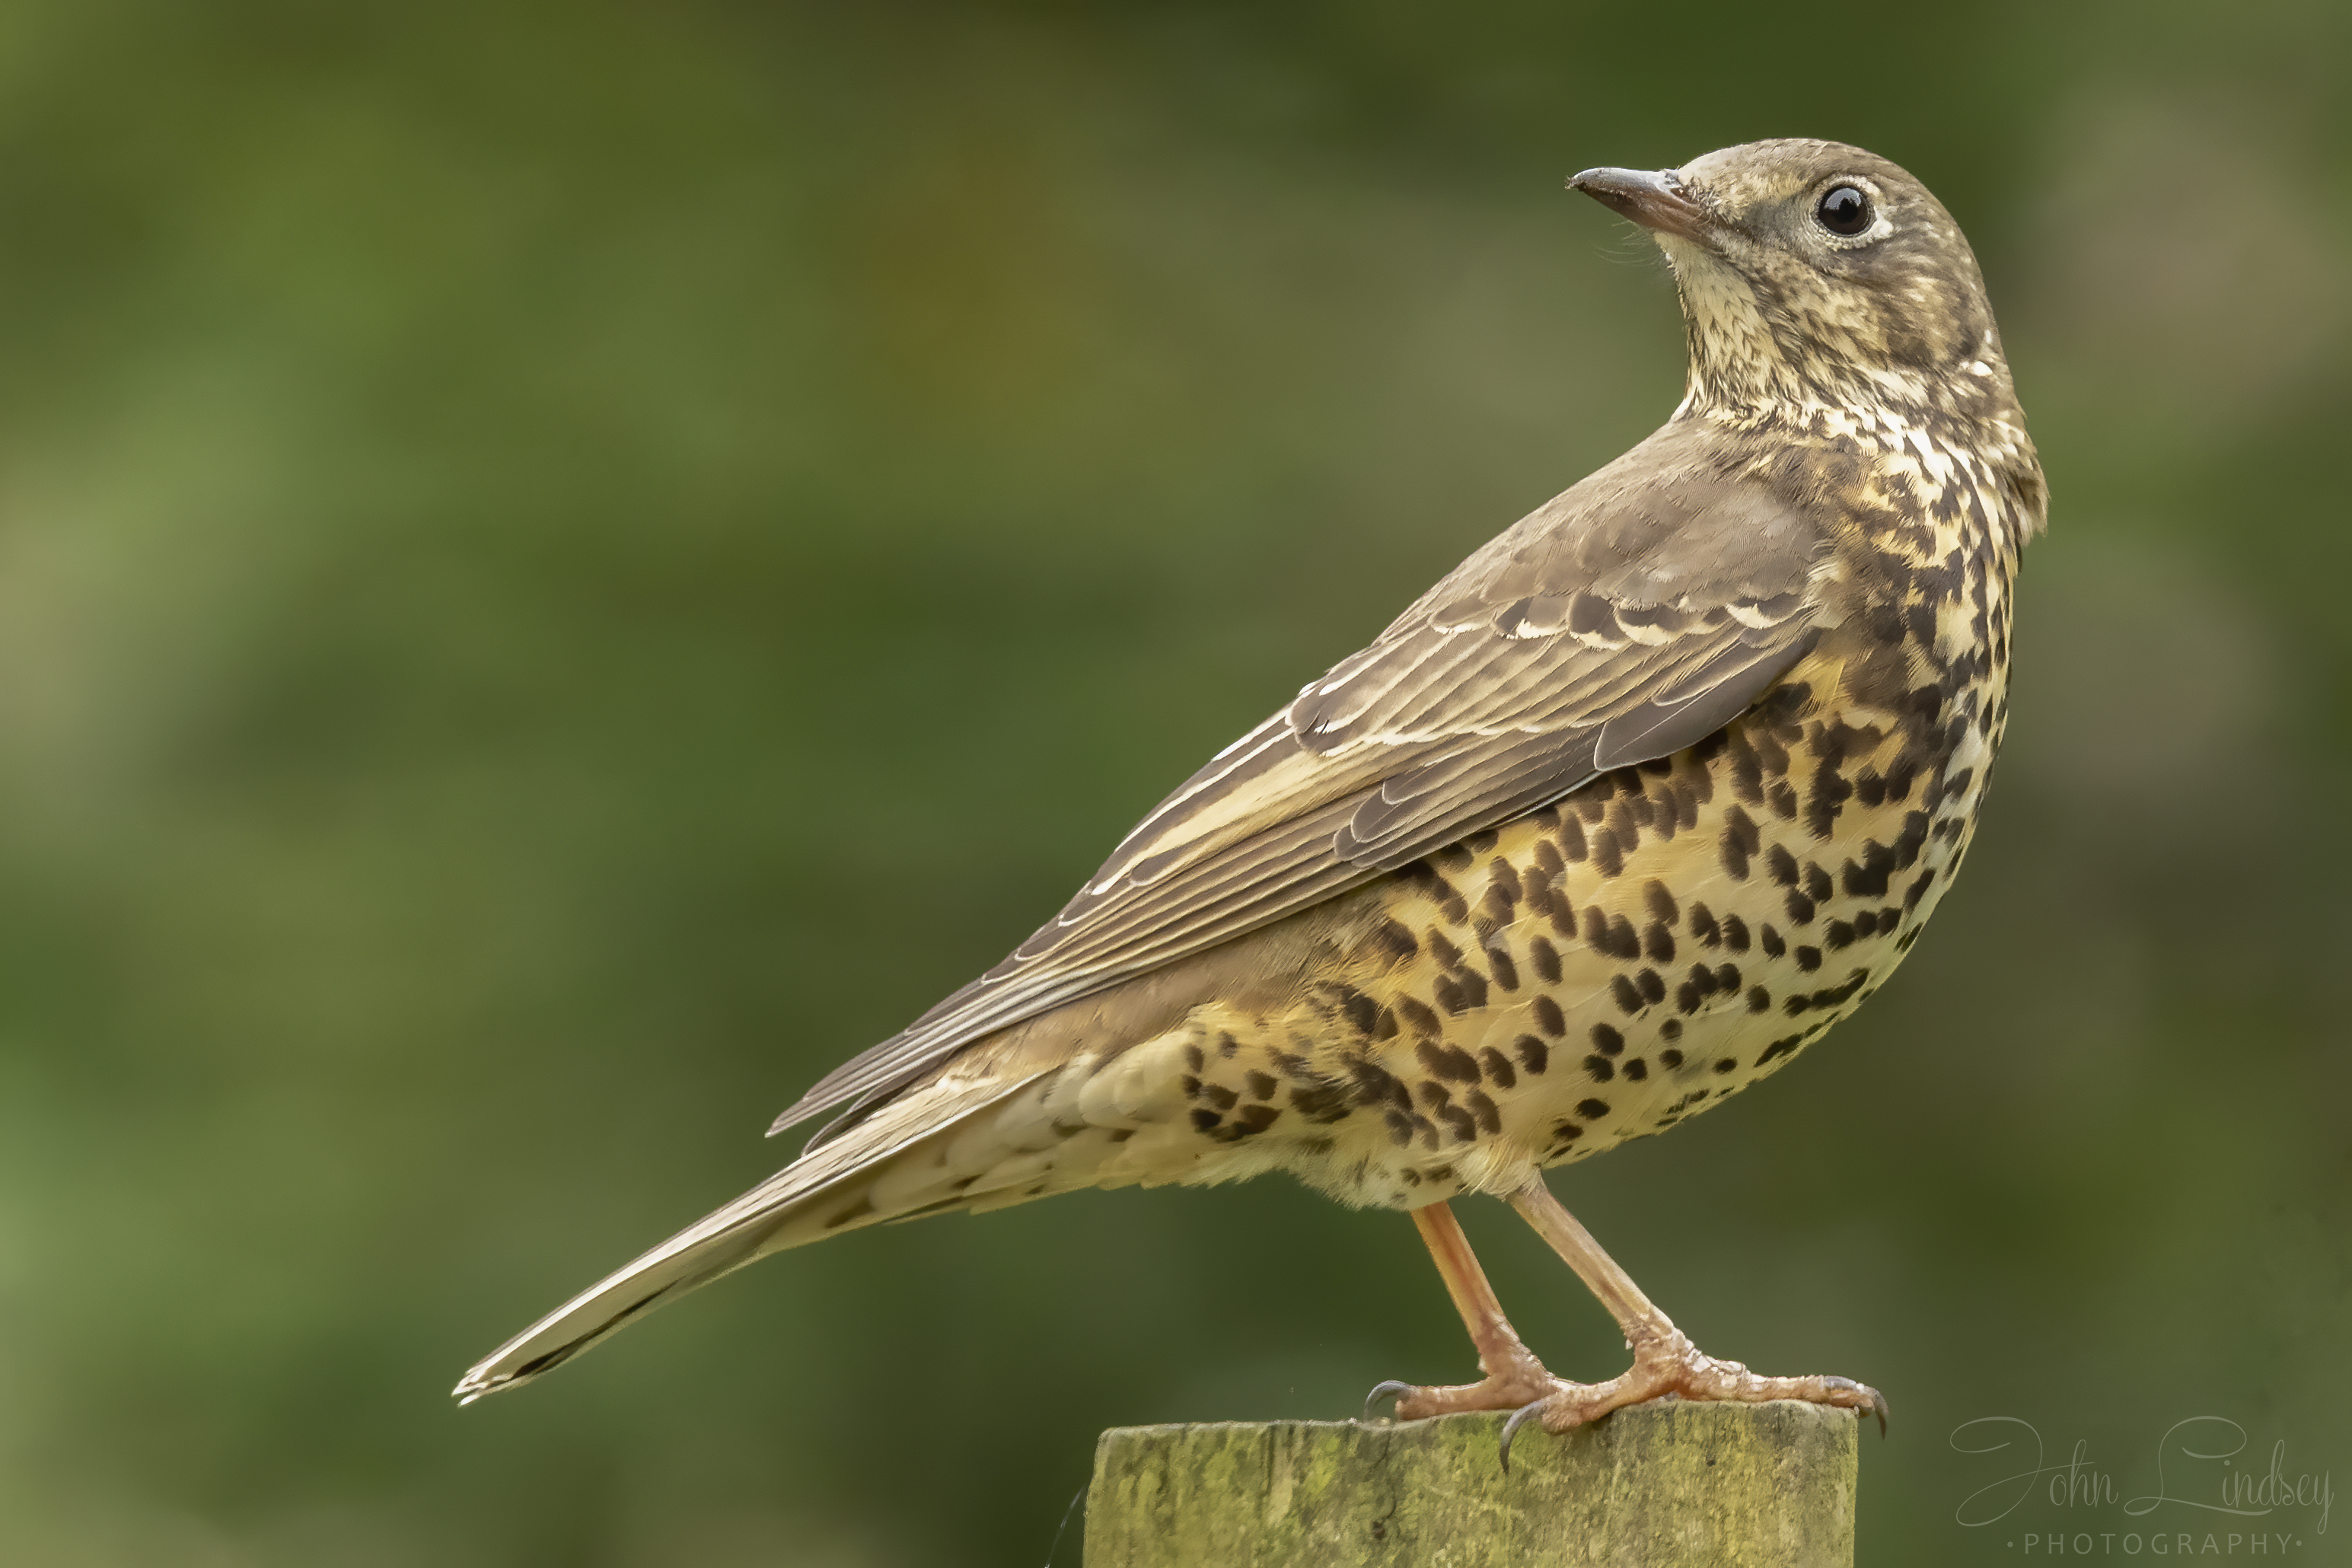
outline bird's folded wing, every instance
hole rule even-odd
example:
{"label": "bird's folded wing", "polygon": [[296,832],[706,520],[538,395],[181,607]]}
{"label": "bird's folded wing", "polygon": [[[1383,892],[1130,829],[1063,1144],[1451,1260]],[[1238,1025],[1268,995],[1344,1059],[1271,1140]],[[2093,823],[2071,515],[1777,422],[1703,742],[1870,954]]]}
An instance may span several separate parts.
{"label": "bird's folded wing", "polygon": [[1135,829],[1066,908],[1000,964],[895,1036],[831,1072],[776,1121],[776,1130],[846,1101],[871,1105],[982,1036],[1270,923],[1564,795],[1605,770],[1665,755],[1706,738],[1758,699],[1817,637],[1810,578],[1817,534],[1800,513],[1755,486],[1697,476],[1681,486],[1609,487],[1605,469],[1473,556],[1367,648],[1341,663],[1192,776]]}

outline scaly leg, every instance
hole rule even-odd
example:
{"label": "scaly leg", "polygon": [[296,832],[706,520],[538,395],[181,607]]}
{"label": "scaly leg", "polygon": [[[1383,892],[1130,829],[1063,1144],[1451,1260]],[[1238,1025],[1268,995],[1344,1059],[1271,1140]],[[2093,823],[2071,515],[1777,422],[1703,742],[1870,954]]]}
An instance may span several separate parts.
{"label": "scaly leg", "polygon": [[1633,1368],[1606,1383],[1587,1385],[1558,1379],[1545,1396],[1520,1410],[1511,1426],[1535,1415],[1549,1431],[1558,1435],[1627,1405],[1668,1395],[1696,1400],[1757,1402],[1788,1399],[1872,1411],[1884,1432],[1887,1411],[1885,1398],[1871,1387],[1837,1376],[1769,1377],[1752,1373],[1745,1365],[1706,1356],[1642,1291],[1538,1177],[1512,1195],[1510,1204],[1571,1268],[1618,1322],[1635,1358]]}
{"label": "scaly leg", "polygon": [[1486,1378],[1476,1384],[1426,1387],[1383,1383],[1372,1395],[1396,1394],[1399,1419],[1471,1410],[1514,1409],[1502,1442],[1506,1464],[1511,1436],[1526,1419],[1539,1418],[1547,1430],[1559,1435],[1625,1405],[1661,1397],[1753,1402],[1790,1399],[1872,1411],[1885,1430],[1887,1405],[1877,1391],[1841,1376],[1767,1377],[1700,1352],[1559,1203],[1538,1177],[1512,1195],[1510,1204],[1571,1268],[1617,1321],[1635,1359],[1628,1371],[1602,1384],[1584,1384],[1553,1377],[1512,1330],[1450,1211],[1442,1203],[1412,1213],[1476,1348]]}
{"label": "scaly leg", "polygon": [[1368,1404],[1394,1394],[1398,1420],[1418,1419],[1436,1415],[1485,1410],[1518,1410],[1547,1396],[1558,1383],[1513,1330],[1454,1216],[1443,1201],[1410,1212],[1473,1342],[1485,1378],[1477,1384],[1448,1386],[1418,1386],[1394,1381],[1382,1383],[1369,1395]]}

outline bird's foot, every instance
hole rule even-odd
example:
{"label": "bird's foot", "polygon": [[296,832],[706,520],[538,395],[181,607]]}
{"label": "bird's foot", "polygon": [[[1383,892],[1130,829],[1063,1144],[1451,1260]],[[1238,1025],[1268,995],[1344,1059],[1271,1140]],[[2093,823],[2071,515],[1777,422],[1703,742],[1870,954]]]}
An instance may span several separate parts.
{"label": "bird's foot", "polygon": [[1745,1365],[1704,1355],[1681,1331],[1669,1328],[1634,1342],[1634,1363],[1624,1373],[1601,1384],[1584,1384],[1554,1378],[1538,1396],[1520,1406],[1506,1426],[1502,1444],[1506,1467],[1512,1437],[1521,1426],[1534,1419],[1552,1435],[1561,1435],[1623,1406],[1670,1396],[1693,1400],[1758,1402],[1788,1399],[1870,1412],[1885,1435],[1888,1404],[1876,1389],[1837,1376],[1771,1377],[1753,1373]]}
{"label": "bird's foot", "polygon": [[1519,1411],[1546,1398],[1556,1389],[1574,1386],[1554,1377],[1533,1353],[1516,1344],[1504,1352],[1481,1358],[1487,1375],[1476,1384],[1459,1385],[1414,1385],[1398,1381],[1384,1382],[1372,1390],[1367,1400],[1367,1414],[1379,1400],[1394,1397],[1396,1420],[1416,1420],[1441,1415],[1489,1411]]}

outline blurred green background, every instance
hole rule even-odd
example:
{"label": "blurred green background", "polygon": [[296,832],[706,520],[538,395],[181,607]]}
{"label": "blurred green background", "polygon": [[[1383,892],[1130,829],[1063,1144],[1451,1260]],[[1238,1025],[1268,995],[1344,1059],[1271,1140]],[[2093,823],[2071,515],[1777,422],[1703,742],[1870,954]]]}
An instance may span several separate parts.
{"label": "blurred green background", "polygon": [[[2303,1468],[2351,1468],[2346,883],[2352,876],[2352,545],[2341,458],[2352,409],[2352,9],[2324,4],[1597,8],[1554,5],[401,5],[16,0],[0,12],[0,1557],[41,1564],[1040,1564],[1106,1424],[1349,1413],[1373,1381],[1468,1374],[1459,1327],[1404,1220],[1342,1211],[1288,1184],[1097,1195],[857,1236],[762,1265],[521,1394],[457,1412],[444,1393],[467,1362],[548,1306],[774,1167],[766,1121],[828,1065],[898,1026],[1024,936],[1164,788],[1380,626],[1469,548],[1654,427],[1680,394],[1680,327],[1651,247],[1560,182],[1589,163],[1660,166],[1757,135],[1831,134],[1895,156],[1942,195],[1978,244],[2054,489],[2053,529],[2027,560],[2011,742],[1970,868],[1898,984],[1823,1046],[1735,1108],[1555,1178],[1560,1193],[1701,1343],[1769,1371],[1848,1373],[1890,1392],[1895,1435],[1863,1456],[1864,1561],[1975,1564],[2013,1555],[1952,1513],[1987,1472],[1947,1443],[1958,1422],[2008,1413],[2136,1483],[2170,1421],[2225,1414]],[[1514,1318],[1561,1371],[1601,1376],[1622,1360],[1601,1311],[1496,1205],[1467,1214]]]}

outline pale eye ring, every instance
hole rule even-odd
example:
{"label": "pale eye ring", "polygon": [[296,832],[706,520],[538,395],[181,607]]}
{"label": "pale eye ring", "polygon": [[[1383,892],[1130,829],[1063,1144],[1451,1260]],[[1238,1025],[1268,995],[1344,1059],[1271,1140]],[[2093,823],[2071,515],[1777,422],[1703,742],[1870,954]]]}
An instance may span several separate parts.
{"label": "pale eye ring", "polygon": [[1853,184],[1839,184],[1822,196],[1815,211],[1816,221],[1831,233],[1844,237],[1860,236],[1870,227],[1875,217],[1874,205],[1865,192]]}

